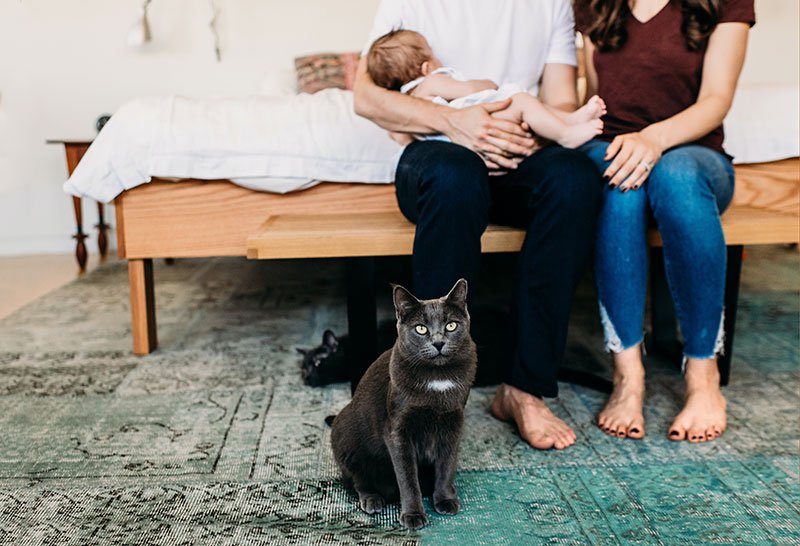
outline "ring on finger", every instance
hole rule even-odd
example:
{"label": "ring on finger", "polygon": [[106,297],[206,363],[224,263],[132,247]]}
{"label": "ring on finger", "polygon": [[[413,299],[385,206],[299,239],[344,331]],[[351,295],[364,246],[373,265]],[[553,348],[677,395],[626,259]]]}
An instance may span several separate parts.
{"label": "ring on finger", "polygon": [[639,164],[645,169],[646,172],[651,172],[655,164],[654,162],[649,162],[643,161]]}

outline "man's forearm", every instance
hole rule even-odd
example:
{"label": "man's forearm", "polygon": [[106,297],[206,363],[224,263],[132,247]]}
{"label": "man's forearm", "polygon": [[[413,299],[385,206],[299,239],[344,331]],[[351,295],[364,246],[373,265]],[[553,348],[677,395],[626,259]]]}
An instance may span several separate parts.
{"label": "man's forearm", "polygon": [[448,126],[446,115],[450,109],[446,106],[435,104],[429,101],[378,88],[374,88],[367,91],[356,90],[355,97],[355,109],[357,114],[370,120],[389,131],[422,134],[441,134],[447,132]]}

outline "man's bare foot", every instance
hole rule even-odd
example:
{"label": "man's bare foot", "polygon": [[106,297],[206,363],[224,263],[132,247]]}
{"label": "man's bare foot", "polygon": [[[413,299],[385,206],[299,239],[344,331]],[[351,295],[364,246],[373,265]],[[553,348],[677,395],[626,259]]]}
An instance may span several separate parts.
{"label": "man's bare foot", "polygon": [[543,400],[527,393],[510,385],[503,384],[499,386],[491,406],[491,412],[493,416],[502,421],[514,421],[522,438],[534,448],[544,450],[554,448],[559,450],[564,449],[574,444],[576,440],[576,434],[566,423],[553,414]]}
{"label": "man's bare foot", "polygon": [[574,149],[577,148],[590,140],[596,136],[602,133],[603,127],[603,122],[599,119],[593,119],[585,122],[573,125],[567,125],[561,137],[557,141],[562,147]]}
{"label": "man's bare foot", "polygon": [[597,424],[602,431],[614,437],[640,439],[645,436],[643,409],[643,405],[645,389],[645,373],[641,357],[641,347],[637,345],[614,355],[614,374],[613,381],[614,387],[611,395],[605,406],[598,415]]}
{"label": "man's bare foot", "polygon": [[594,119],[598,119],[607,113],[606,105],[602,98],[594,94],[582,107],[571,113],[566,118],[568,123],[573,124],[583,123]]}
{"label": "man's bare foot", "polygon": [[686,389],[684,408],[676,417],[668,432],[668,439],[677,441],[686,440],[693,443],[702,442],[713,440],[720,436],[726,429],[726,402],[721,392],[719,383],[720,379],[716,359],[699,360],[695,359],[688,359],[685,375]]}

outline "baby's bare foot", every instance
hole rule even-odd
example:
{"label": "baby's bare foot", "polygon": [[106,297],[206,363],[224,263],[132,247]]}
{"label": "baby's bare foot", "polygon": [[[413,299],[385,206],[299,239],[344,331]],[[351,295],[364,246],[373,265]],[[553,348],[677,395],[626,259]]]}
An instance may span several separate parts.
{"label": "baby's bare foot", "polygon": [[603,127],[603,122],[599,119],[594,119],[586,122],[574,125],[568,125],[563,135],[557,142],[565,148],[577,148],[590,140],[596,136],[602,133]]}
{"label": "baby's bare foot", "polygon": [[685,404],[683,409],[676,417],[668,433],[668,439],[677,441],[686,440],[693,443],[702,442],[713,440],[720,436],[726,429],[726,402],[720,390],[719,383],[720,378],[717,366],[716,359],[701,360],[689,359],[685,375],[686,385]]}
{"label": "baby's bare foot", "polygon": [[641,439],[645,435],[643,410],[642,412],[645,389],[645,375],[639,346],[615,355],[614,387],[611,395],[605,406],[598,415],[597,424],[606,434],[621,438]]}
{"label": "baby's bare foot", "polygon": [[491,406],[491,413],[498,419],[504,421],[514,421],[517,425],[520,436],[534,448],[544,450],[554,448],[560,450],[568,447],[575,443],[576,437],[574,432],[567,424],[552,413],[543,400],[514,387],[503,384],[498,389]]}
{"label": "baby's bare foot", "polygon": [[585,105],[569,115],[567,118],[568,123],[573,124],[580,124],[594,119],[598,119],[607,113],[606,105],[602,98],[596,95],[588,100]]}

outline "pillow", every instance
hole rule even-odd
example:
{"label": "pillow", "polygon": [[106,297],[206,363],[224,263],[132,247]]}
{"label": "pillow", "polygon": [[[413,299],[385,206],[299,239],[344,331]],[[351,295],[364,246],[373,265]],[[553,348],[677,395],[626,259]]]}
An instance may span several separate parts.
{"label": "pillow", "polygon": [[324,89],[334,88],[352,90],[360,53],[352,52],[339,54],[331,53],[316,54],[296,58],[295,63],[298,91],[312,94]]}

